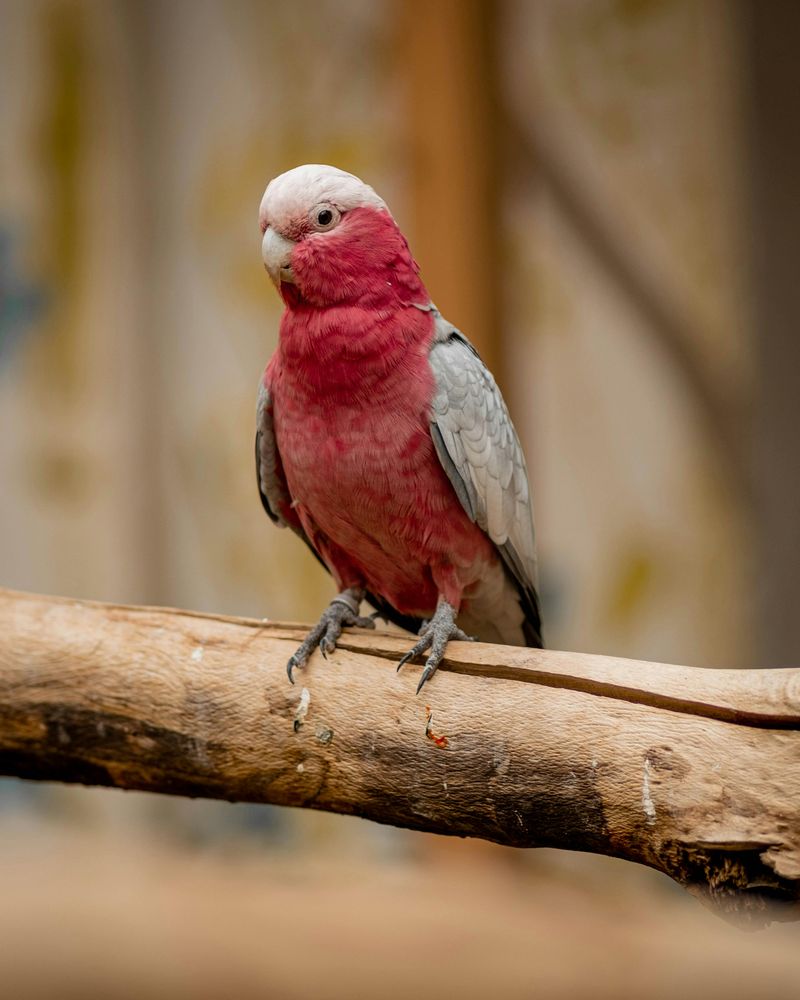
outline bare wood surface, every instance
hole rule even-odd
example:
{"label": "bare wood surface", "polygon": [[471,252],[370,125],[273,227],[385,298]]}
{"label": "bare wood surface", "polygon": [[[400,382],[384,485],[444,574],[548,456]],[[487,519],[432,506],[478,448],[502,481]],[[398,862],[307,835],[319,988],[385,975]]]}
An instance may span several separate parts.
{"label": "bare wood surface", "polygon": [[518,847],[552,846],[617,856],[656,867],[723,911],[757,923],[774,917],[769,900],[782,900],[781,916],[796,920],[800,911],[800,670],[707,670],[578,654],[452,642],[445,665],[419,698],[414,693],[419,667],[392,668],[409,644],[406,636],[350,631],[327,663],[316,655],[291,687],[284,666],[305,627],[163,609],[126,607],[0,591],[0,773],[32,778],[316,808],[443,834],[474,836]]}

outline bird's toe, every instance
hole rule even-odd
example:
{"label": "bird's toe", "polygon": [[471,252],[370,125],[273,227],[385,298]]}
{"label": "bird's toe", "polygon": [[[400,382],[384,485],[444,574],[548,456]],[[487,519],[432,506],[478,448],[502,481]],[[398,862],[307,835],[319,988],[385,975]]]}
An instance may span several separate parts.
{"label": "bird's toe", "polygon": [[433,655],[431,655],[426,663],[425,667],[422,672],[416,690],[416,694],[419,694],[422,688],[435,672],[439,664],[440,658],[435,659]]}
{"label": "bird's toe", "polygon": [[367,629],[376,629],[375,619],[371,616],[354,616],[352,620],[346,623],[350,626]]}
{"label": "bird's toe", "polygon": [[293,675],[293,670],[301,665],[296,655],[292,655],[288,660],[286,668],[289,681],[293,684],[295,683]]}
{"label": "bird's toe", "polygon": [[399,660],[397,668],[397,673],[407,663],[411,661],[426,651],[430,647],[432,640],[432,635],[427,633]]}

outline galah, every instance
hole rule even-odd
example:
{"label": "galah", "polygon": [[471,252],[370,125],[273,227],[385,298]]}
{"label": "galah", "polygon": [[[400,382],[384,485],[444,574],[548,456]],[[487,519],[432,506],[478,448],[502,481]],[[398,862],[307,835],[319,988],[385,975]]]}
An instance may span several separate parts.
{"label": "galah", "polygon": [[259,208],[263,262],[284,303],[278,346],[263,375],[257,402],[256,467],[262,503],[271,520],[297,533],[331,573],[340,591],[286,665],[290,681],[318,646],[324,655],[333,651],[344,626],[374,627],[374,618],[359,614],[364,599],[383,617],[420,636],[399,665],[428,652],[417,690],[436,672],[450,639],[477,639],[517,645],[542,646],[530,489],[520,443],[497,385],[468,339],[441,315],[429,297],[407,243],[384,201],[362,180],[333,166],[310,164],[292,169],[269,182]]}

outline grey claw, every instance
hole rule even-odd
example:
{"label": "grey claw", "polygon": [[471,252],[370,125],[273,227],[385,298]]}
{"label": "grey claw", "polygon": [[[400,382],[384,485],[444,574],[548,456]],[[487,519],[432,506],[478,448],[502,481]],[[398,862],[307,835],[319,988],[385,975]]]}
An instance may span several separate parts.
{"label": "grey claw", "polygon": [[415,693],[418,695],[424,685],[435,671],[436,668],[427,664],[422,673]]}
{"label": "grey claw", "polygon": [[456,608],[441,600],[433,618],[420,629],[420,639],[416,644],[400,661],[397,669],[424,652],[429,650],[429,654],[417,686],[417,694],[436,671],[444,656],[448,642],[452,639],[463,640],[472,640],[455,624]]}
{"label": "grey claw", "polygon": [[459,628],[455,628],[452,633],[450,638],[453,640],[462,641],[476,641],[476,637],[469,635]]}
{"label": "grey claw", "polygon": [[401,659],[398,664],[397,672],[408,662],[412,660],[417,656],[422,654],[430,645],[431,639],[429,635],[424,635],[421,640],[416,643]]}
{"label": "grey claw", "polygon": [[363,596],[358,590],[351,588],[334,598],[317,623],[308,634],[303,642],[287,664],[287,675],[291,683],[294,683],[293,672],[295,668],[305,666],[314,649],[319,648],[324,660],[335,651],[343,626],[355,625],[366,628],[374,628],[374,622],[368,618],[362,618],[353,609],[353,605],[357,608]]}
{"label": "grey claw", "polygon": [[342,631],[329,625],[327,631],[320,641],[319,646],[322,655],[325,660],[337,649],[337,640]]}
{"label": "grey claw", "polygon": [[396,670],[398,674],[400,670],[412,657],[413,649],[403,656],[398,663]]}

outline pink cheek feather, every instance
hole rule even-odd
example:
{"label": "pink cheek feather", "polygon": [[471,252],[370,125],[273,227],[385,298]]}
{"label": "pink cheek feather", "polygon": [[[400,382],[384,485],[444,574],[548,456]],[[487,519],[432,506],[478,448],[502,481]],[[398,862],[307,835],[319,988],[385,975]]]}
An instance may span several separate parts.
{"label": "pink cheek feather", "polygon": [[300,299],[317,306],[356,302],[375,308],[396,305],[399,300],[424,302],[425,295],[416,264],[410,256],[407,243],[389,214],[372,208],[359,208],[346,213],[338,227],[328,233],[311,233],[300,240],[292,256],[292,264],[297,284],[291,304]]}

